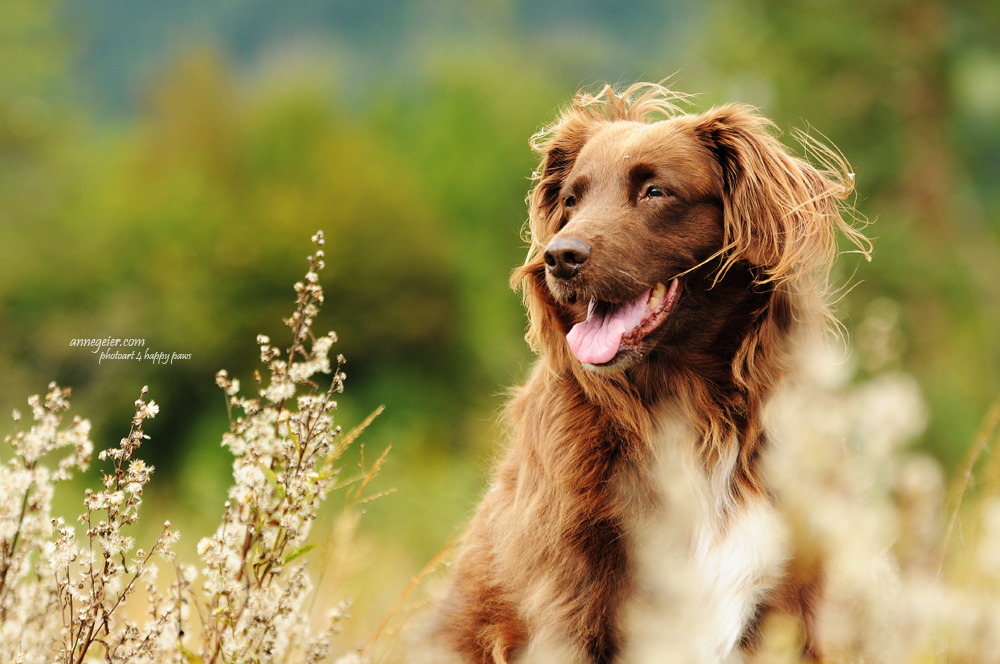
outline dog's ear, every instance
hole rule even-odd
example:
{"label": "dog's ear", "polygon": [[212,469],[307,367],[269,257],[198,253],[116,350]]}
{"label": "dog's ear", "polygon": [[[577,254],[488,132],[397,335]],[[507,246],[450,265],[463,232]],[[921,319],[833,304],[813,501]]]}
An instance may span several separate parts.
{"label": "dog's ear", "polygon": [[564,181],[571,171],[581,150],[593,134],[596,124],[601,121],[594,113],[575,107],[566,111],[552,127],[542,130],[532,138],[532,147],[542,155],[541,162],[533,176],[536,183],[529,195],[529,227],[526,239],[530,244],[526,262],[512,273],[510,284],[512,288],[521,290],[528,313],[529,327],[526,338],[533,349],[539,351],[544,344],[556,348],[555,335],[552,340],[542,338],[545,334],[556,335],[560,328],[551,308],[555,305],[545,284],[544,246],[559,229],[564,211],[559,197]]}
{"label": "dog's ear", "polygon": [[718,163],[724,209],[726,267],[739,259],[760,268],[761,280],[780,282],[807,274],[828,273],[836,254],[836,233],[840,230],[867,255],[870,245],[862,234],[842,219],[840,204],[853,189],[853,178],[846,163],[838,153],[803,134],[797,137],[821,164],[822,170],[803,160],[790,155],[771,133],[773,124],[748,107],[731,105],[711,110],[695,120],[695,133]]}
{"label": "dog's ear", "polygon": [[558,230],[561,215],[560,194],[563,184],[573,167],[579,154],[593,133],[596,121],[593,115],[583,111],[569,111],[552,128],[541,131],[532,138],[531,147],[542,155],[541,162],[534,176],[537,181],[529,196],[529,211],[532,237],[539,242],[544,242]]}

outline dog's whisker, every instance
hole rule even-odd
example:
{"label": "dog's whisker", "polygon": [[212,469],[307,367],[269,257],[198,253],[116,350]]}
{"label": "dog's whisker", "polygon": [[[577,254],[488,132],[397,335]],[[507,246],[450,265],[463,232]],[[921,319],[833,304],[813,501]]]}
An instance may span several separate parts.
{"label": "dog's whisker", "polygon": [[651,284],[648,283],[637,278],[633,275],[627,271],[620,269],[619,267],[617,271],[633,280],[639,285],[645,288],[651,287]]}

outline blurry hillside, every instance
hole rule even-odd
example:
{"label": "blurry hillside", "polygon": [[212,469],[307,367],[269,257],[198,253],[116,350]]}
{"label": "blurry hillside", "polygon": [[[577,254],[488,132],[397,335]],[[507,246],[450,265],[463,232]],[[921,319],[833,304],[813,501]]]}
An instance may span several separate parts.
{"label": "blurry hillside", "polygon": [[[96,441],[117,441],[139,388],[146,383],[165,414],[147,427],[154,441],[145,451],[165,494],[199,523],[201,505],[224,494],[230,460],[218,444],[227,415],[213,377],[220,367],[250,383],[258,332],[285,344],[278,320],[289,308],[306,238],[321,228],[328,238],[327,303],[317,328],[337,330],[349,380],[340,412],[347,427],[384,402],[388,410],[365,436],[370,447],[395,446],[379,481],[400,491],[372,505],[368,523],[376,540],[399,546],[404,580],[460,528],[483,485],[487,461],[501,435],[495,422],[504,389],[518,382],[532,360],[521,338],[524,322],[519,297],[507,288],[507,276],[523,258],[524,199],[535,160],[527,140],[581,84],[667,78],[681,90],[699,94],[692,111],[727,101],[753,102],[783,129],[813,127],[841,149],[857,173],[859,212],[869,219],[876,250],[871,265],[845,255],[839,283],[858,283],[840,302],[862,378],[898,368],[916,375],[931,410],[928,430],[919,445],[954,467],[1000,385],[1000,47],[1000,5],[989,0],[840,2],[830,0],[671,2],[438,2],[418,0],[279,3],[275,0],[149,3],[114,0],[10,0],[0,4],[0,404],[7,412],[52,379],[75,388],[74,410],[94,420]],[[78,337],[143,338],[151,351],[191,353],[191,359],[160,366],[99,359],[68,343]]]}

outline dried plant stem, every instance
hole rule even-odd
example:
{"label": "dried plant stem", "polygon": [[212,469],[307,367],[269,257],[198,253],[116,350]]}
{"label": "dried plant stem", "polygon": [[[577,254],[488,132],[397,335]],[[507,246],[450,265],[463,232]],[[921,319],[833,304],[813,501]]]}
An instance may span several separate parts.
{"label": "dried plant stem", "polygon": [[[8,573],[11,566],[21,533],[21,530],[27,510],[31,488],[30,484],[25,492],[23,497],[19,515],[17,528],[13,538],[9,547],[5,546],[2,567],[0,567],[0,598],[2,598]],[[34,464],[26,464],[26,471],[33,472],[34,468]]]}
{"label": "dried plant stem", "polygon": [[359,424],[345,434],[337,444],[333,452],[325,461],[322,469],[325,473],[330,471],[335,460],[348,448],[350,444],[360,436],[363,432],[385,409],[385,405],[380,405]]}
{"label": "dried plant stem", "polygon": [[950,541],[958,520],[964,496],[972,480],[974,468],[987,444],[1000,424],[1000,397],[992,405],[977,433],[974,446],[970,450],[962,477],[961,484],[943,541],[939,565],[936,576],[937,582],[941,579]]}
{"label": "dried plant stem", "polygon": [[362,660],[367,661],[368,654],[391,619],[409,596],[423,581],[427,577],[448,560],[460,538],[455,538],[444,546],[417,575],[412,578],[391,608],[385,615],[361,651],[360,655]]}

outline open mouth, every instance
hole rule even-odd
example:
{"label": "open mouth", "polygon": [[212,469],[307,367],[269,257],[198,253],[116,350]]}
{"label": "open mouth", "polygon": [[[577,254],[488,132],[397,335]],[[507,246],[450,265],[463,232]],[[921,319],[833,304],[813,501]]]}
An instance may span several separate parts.
{"label": "open mouth", "polygon": [[612,361],[622,350],[637,350],[644,339],[664,322],[671,310],[679,294],[679,277],[673,279],[667,287],[660,283],[628,302],[612,303],[592,299],[589,304],[587,319],[573,326],[567,336],[567,341],[575,357],[583,364],[601,365]]}

